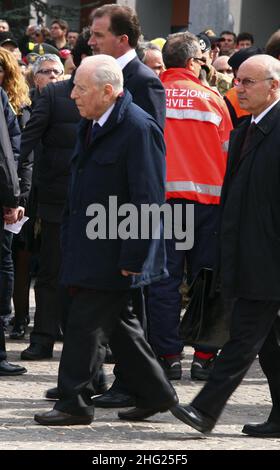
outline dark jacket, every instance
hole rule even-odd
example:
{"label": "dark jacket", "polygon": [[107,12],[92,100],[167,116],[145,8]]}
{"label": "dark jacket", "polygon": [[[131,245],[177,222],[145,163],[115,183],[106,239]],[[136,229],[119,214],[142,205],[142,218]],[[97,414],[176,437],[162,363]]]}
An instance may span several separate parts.
{"label": "dark jacket", "polygon": [[231,132],[228,163],[222,194],[221,255],[221,275],[222,287],[226,297],[240,297],[259,300],[280,300],[280,152],[280,103],[277,103],[257,125],[249,143],[242,149],[250,118],[243,122],[240,127]]}
{"label": "dark jacket", "polygon": [[164,187],[165,175],[165,147],[162,131],[154,119],[133,103],[130,94],[127,90],[117,101],[114,109],[108,120],[88,147],[85,143],[91,122],[85,119],[81,120],[79,138],[72,165],[68,204],[63,225],[62,246],[63,257],[62,266],[62,281],[64,285],[101,289],[125,289],[131,286],[131,278],[121,276],[121,268],[134,272],[141,272],[150,247],[150,240],[132,239],[122,240],[118,237],[114,239],[91,239],[86,235],[94,232],[92,211],[87,209],[93,204],[100,204],[105,208],[107,228],[106,234],[108,237],[108,218],[109,196],[117,196],[117,209],[122,204],[131,203],[137,207],[142,203],[150,204],[155,203],[161,205],[164,201],[165,191]]}
{"label": "dark jacket", "polygon": [[18,207],[20,191],[19,188],[19,183],[17,175],[16,159],[19,153],[20,137],[20,131],[16,117],[9,104],[7,95],[1,87],[0,90],[0,123],[1,121],[0,130],[0,205],[8,207]]}
{"label": "dark jacket", "polygon": [[22,134],[21,153],[21,159],[23,159],[42,141],[42,151],[37,163],[37,176],[39,215],[50,222],[60,222],[67,194],[68,181],[70,166],[70,160],[76,141],[76,131],[80,116],[74,101],[70,97],[71,91],[73,87],[72,79],[45,86],[37,101],[31,116]]}
{"label": "dark jacket", "polygon": [[140,61],[138,57],[136,57],[129,62],[123,70],[124,82],[124,87],[128,89],[132,96],[134,104],[136,104],[153,117],[164,130],[166,111],[166,100],[165,91],[161,82],[152,70]]}

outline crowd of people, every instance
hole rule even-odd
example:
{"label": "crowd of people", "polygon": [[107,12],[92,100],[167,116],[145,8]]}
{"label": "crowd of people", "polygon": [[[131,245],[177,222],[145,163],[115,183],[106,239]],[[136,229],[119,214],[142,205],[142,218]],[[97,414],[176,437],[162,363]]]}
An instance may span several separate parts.
{"label": "crowd of people", "polygon": [[[275,32],[264,47],[255,47],[252,33],[223,31],[218,35],[208,27],[195,35],[186,30],[148,41],[142,36],[138,17],[130,7],[106,5],[92,11],[87,27],[80,33],[70,29],[66,21],[53,18],[48,29],[45,25],[29,25],[23,38],[17,43],[6,20],[0,20],[0,111],[2,115],[0,139],[0,184],[2,212],[0,274],[0,376],[25,374],[27,368],[8,362],[5,347],[5,331],[13,341],[25,338],[29,320],[29,296],[32,278],[35,277],[35,317],[28,347],[20,353],[22,361],[37,361],[52,358],[55,341],[64,339],[57,386],[46,391],[46,397],[56,401],[52,411],[35,415],[35,421],[42,425],[91,424],[95,408],[134,408],[119,412],[119,419],[131,421],[143,420],[159,412],[170,410],[176,418],[202,432],[211,431],[228,399],[239,384],[257,355],[270,388],[273,409],[265,423],[244,426],[243,432],[251,436],[280,437],[280,361],[279,355],[280,261],[278,201],[279,174],[278,129],[280,121],[280,31]],[[181,380],[184,342],[179,335],[182,300],[181,287],[184,282],[191,287],[205,267],[214,272],[213,291],[219,286],[219,295],[231,300],[230,338],[221,350],[202,344],[195,344],[190,373],[192,380],[207,381],[206,385],[190,405],[183,407],[170,380]],[[114,218],[122,214],[123,206],[164,205],[172,221],[171,236],[164,240],[164,226],[159,218],[157,229],[161,236],[141,238],[138,231],[122,240],[119,233],[97,236],[88,219],[96,213],[90,205],[102,206],[106,222],[113,195],[117,199]],[[178,206],[181,211],[181,229],[185,234],[189,229],[191,209],[193,220],[193,245],[184,249],[177,249],[182,237],[177,228]],[[103,364],[109,353],[114,363],[114,382],[108,390]],[[18,235],[9,231],[9,226],[25,215],[29,218]]]}

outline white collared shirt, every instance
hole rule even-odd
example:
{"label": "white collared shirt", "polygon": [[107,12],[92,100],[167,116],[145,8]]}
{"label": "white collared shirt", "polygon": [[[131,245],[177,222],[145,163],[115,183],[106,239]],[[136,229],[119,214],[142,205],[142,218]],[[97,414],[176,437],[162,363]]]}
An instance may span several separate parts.
{"label": "white collared shirt", "polygon": [[115,103],[111,105],[107,110],[97,121],[95,120],[93,121],[92,126],[93,127],[97,122],[101,127],[105,124],[113,110],[115,106]]}
{"label": "white collared shirt", "polygon": [[255,118],[256,117],[252,116],[251,123],[255,122],[255,124],[258,124],[265,115],[280,101],[280,98],[279,98],[275,101],[267,108],[260,114]]}
{"label": "white collared shirt", "polygon": [[116,59],[122,70],[124,69],[127,64],[137,56],[135,49],[132,49],[128,51],[128,52],[121,56]]}

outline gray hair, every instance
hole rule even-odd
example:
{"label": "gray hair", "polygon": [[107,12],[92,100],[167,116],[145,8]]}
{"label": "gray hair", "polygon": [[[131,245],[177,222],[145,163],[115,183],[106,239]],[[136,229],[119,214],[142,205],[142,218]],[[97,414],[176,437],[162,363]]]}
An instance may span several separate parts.
{"label": "gray hair", "polygon": [[188,60],[194,57],[197,57],[201,50],[197,37],[190,32],[186,31],[169,35],[165,44],[162,50],[163,58],[166,68],[178,68],[185,67]]}
{"label": "gray hair", "polygon": [[35,76],[38,71],[42,68],[42,64],[47,61],[55,62],[58,66],[58,67],[62,74],[64,72],[64,68],[62,63],[59,57],[55,54],[45,54],[43,55],[38,57],[33,65],[32,69],[34,76]]}
{"label": "gray hair", "polygon": [[152,43],[148,42],[138,42],[137,49],[136,47],[136,52],[140,60],[144,63],[145,63],[145,58],[147,51],[151,50],[153,51],[157,51],[161,53],[161,51],[160,47]]}
{"label": "gray hair", "polygon": [[117,61],[111,56],[103,54],[98,54],[98,55],[85,58],[82,63],[80,67],[87,67],[92,74],[92,78],[95,83],[100,86],[107,84],[111,84],[116,94],[122,93],[123,89],[123,75],[122,70]]}

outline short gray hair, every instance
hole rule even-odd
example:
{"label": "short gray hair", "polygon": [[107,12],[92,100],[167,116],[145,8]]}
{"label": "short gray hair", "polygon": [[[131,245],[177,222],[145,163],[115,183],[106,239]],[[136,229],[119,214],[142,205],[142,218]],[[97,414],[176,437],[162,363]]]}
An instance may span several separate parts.
{"label": "short gray hair", "polygon": [[34,75],[35,76],[37,72],[41,69],[43,63],[47,61],[55,62],[62,73],[64,73],[64,68],[62,63],[59,57],[55,54],[45,54],[43,55],[38,57],[35,62],[32,68],[32,69]]}
{"label": "short gray hair", "polygon": [[166,68],[178,68],[185,67],[188,60],[196,56],[201,51],[199,43],[197,37],[190,32],[186,31],[169,35],[165,44],[162,50],[163,58]]}
{"label": "short gray hair", "polygon": [[85,58],[82,62],[81,67],[88,67],[91,73],[92,70],[92,80],[100,86],[107,84],[111,84],[116,94],[123,92],[123,75],[122,70],[117,61],[111,56],[103,54],[98,54],[98,55]]}

